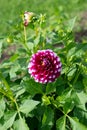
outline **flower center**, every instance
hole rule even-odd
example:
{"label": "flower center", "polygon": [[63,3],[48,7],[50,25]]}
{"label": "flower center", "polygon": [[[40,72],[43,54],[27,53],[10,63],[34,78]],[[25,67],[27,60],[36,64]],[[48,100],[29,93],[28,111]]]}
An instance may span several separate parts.
{"label": "flower center", "polygon": [[50,67],[51,64],[49,60],[50,59],[44,58],[41,63],[41,65],[47,68]]}

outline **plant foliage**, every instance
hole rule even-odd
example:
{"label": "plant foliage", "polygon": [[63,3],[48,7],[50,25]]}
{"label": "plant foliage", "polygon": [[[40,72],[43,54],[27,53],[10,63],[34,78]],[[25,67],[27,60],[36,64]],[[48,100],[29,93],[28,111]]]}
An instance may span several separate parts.
{"label": "plant foliage", "polygon": [[[9,58],[3,60],[0,64],[0,130],[87,130],[87,43],[79,43],[75,42],[73,35],[73,28],[75,23],[76,17],[65,22],[65,23],[60,20],[60,24],[56,21],[54,26],[53,24],[48,26],[46,23],[47,19],[46,15],[39,15],[35,14],[32,18],[29,24],[25,27],[22,20],[20,20],[17,28],[13,27],[14,29],[12,36],[9,37],[9,41],[4,38],[0,40],[0,55],[4,55],[3,54],[5,47],[3,45],[4,41],[11,42],[9,47],[6,46],[8,49]],[[31,56],[39,50],[43,50],[46,49],[51,49],[60,57],[62,64],[62,71],[60,77],[54,82],[45,84],[37,83],[34,80],[28,73],[28,64]],[[11,45],[13,48],[13,53],[12,50]],[[23,14],[22,17],[23,19]]]}

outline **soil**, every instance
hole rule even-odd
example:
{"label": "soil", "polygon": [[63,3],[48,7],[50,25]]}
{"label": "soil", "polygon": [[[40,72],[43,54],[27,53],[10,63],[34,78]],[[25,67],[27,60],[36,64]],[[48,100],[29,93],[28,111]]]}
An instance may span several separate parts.
{"label": "soil", "polygon": [[0,63],[4,60],[9,59],[12,54],[13,53],[14,53],[16,49],[16,45],[12,45],[10,46],[9,46],[5,49],[4,50],[0,59]]}
{"label": "soil", "polygon": [[75,41],[80,43],[84,40],[82,39],[86,39],[87,37],[87,30],[82,30],[79,32],[75,32]]}
{"label": "soil", "polygon": [[81,30],[79,31],[75,31],[75,40],[76,42],[80,42],[81,43],[83,39],[85,39],[87,36],[87,11],[83,12],[80,14],[80,19],[77,23],[77,27],[74,28],[79,28]]}

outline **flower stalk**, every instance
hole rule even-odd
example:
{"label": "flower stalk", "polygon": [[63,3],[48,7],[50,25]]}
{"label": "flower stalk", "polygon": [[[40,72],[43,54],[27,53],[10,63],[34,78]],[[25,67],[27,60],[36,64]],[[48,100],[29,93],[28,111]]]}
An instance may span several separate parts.
{"label": "flower stalk", "polygon": [[23,44],[29,54],[29,50],[30,51],[28,46],[27,43],[27,38],[26,27],[24,25],[24,44]]}
{"label": "flower stalk", "polygon": [[0,73],[0,78],[1,78],[3,83],[5,86],[7,90],[10,94],[10,95],[14,95],[13,94],[11,90],[9,85],[3,75],[1,71]]}
{"label": "flower stalk", "polygon": [[[4,89],[0,88],[0,93],[2,93],[5,96],[10,99],[13,103],[15,103],[16,108],[20,119],[21,118],[21,116],[19,111],[18,105],[13,95],[12,91],[11,91],[10,87],[7,81],[5,80],[4,76],[2,75],[2,72],[0,72],[0,77],[2,79],[2,81],[4,84],[6,88],[6,90],[4,90]],[[7,91],[6,90],[7,90]]]}

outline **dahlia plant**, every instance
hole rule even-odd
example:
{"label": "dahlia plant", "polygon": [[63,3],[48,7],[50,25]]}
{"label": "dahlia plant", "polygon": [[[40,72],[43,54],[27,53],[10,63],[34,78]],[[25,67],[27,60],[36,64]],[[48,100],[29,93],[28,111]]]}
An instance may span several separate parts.
{"label": "dahlia plant", "polygon": [[[37,15],[31,12],[25,12],[23,15],[23,21],[20,20],[18,28],[14,29],[12,36],[13,40],[12,41],[12,47],[6,47],[6,51],[3,51],[3,46],[6,41],[1,39],[3,44],[0,44],[0,53],[1,57],[0,70],[0,130],[87,130],[87,44],[83,43],[80,44],[75,41],[72,33],[73,26],[75,22],[75,18],[67,21],[67,26],[63,23],[58,24],[58,20],[55,24],[50,24],[50,20],[49,25],[45,23],[45,15]],[[8,57],[7,59],[3,59],[3,52],[7,52],[6,53]],[[11,52],[13,45],[14,45],[13,51]]]}

